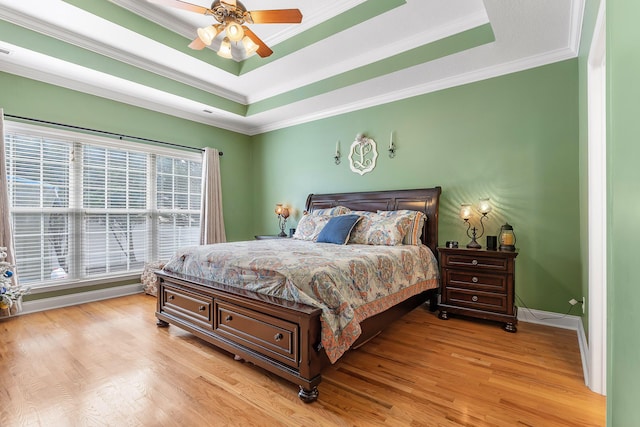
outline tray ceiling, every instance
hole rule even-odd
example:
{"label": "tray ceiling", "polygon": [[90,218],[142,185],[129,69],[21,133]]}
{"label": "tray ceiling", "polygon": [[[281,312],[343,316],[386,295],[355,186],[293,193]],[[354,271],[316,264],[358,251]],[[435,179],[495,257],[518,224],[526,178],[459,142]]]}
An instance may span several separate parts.
{"label": "tray ceiling", "polygon": [[[247,10],[297,8],[303,12],[302,24],[251,24],[251,29],[275,51],[268,59],[254,56],[242,62],[219,58],[211,48],[196,52],[186,47],[196,35],[196,28],[212,24],[213,18],[140,0],[0,0],[0,71],[11,73],[245,134],[252,135],[575,57],[578,50],[584,0],[322,0],[244,0]],[[189,0],[193,3],[209,7],[208,0]]]}

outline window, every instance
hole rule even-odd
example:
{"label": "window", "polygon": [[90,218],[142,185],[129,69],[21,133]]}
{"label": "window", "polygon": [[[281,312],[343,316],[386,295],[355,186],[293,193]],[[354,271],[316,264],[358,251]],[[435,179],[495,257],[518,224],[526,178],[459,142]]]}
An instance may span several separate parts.
{"label": "window", "polygon": [[71,284],[104,277],[124,277],[139,273],[147,261],[168,259],[179,247],[199,243],[201,163],[199,154],[128,142],[122,142],[88,135],[8,123],[5,136],[7,172],[18,276],[21,283],[35,287],[67,283]]}

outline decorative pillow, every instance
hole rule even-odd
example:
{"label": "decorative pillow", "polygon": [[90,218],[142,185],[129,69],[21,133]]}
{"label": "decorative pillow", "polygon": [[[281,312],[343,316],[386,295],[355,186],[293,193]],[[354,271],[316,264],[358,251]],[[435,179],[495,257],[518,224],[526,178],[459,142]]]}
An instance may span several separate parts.
{"label": "decorative pillow", "polygon": [[315,241],[322,230],[332,217],[327,215],[311,215],[307,214],[302,216],[297,225],[293,238],[308,241]]}
{"label": "decorative pillow", "polygon": [[343,245],[346,244],[349,239],[351,233],[356,224],[361,217],[358,215],[342,215],[331,217],[330,220],[318,235],[317,242],[331,243]]}
{"label": "decorative pillow", "polygon": [[418,245],[422,243],[421,238],[424,225],[426,221],[426,216],[423,212],[411,210],[398,210],[394,211],[378,211],[378,214],[386,217],[408,215],[412,221],[410,225],[403,241],[403,244],[408,245]]}
{"label": "decorative pillow", "polygon": [[141,282],[143,286],[144,291],[146,294],[156,296],[157,294],[157,288],[159,284],[159,280],[153,271],[162,269],[164,267],[165,263],[161,261],[151,262],[145,263],[142,275],[141,276]]}
{"label": "decorative pillow", "polygon": [[402,244],[404,238],[411,223],[409,216],[394,216],[386,217],[376,214],[372,214],[363,217],[352,232],[349,242],[358,244],[381,245],[393,246]]}
{"label": "decorative pillow", "polygon": [[316,216],[318,215],[335,216],[347,214],[351,212],[349,208],[342,206],[336,206],[331,208],[317,209],[312,210],[309,214]]}

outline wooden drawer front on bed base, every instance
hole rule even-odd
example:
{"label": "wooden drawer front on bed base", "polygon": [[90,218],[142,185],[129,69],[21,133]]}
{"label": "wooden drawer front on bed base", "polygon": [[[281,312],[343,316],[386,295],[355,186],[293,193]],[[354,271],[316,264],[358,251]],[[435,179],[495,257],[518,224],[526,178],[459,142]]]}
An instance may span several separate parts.
{"label": "wooden drawer front on bed base", "polygon": [[216,314],[215,327],[215,332],[239,344],[250,348],[293,367],[298,367],[298,342],[299,330],[298,325],[223,301],[215,300],[214,309]]}
{"label": "wooden drawer front on bed base", "polygon": [[213,312],[212,308],[213,302],[212,298],[207,298],[206,296],[193,293],[180,289],[165,286],[160,288],[162,289],[162,305],[161,310],[176,317],[194,321],[201,326],[211,329],[213,325]]}

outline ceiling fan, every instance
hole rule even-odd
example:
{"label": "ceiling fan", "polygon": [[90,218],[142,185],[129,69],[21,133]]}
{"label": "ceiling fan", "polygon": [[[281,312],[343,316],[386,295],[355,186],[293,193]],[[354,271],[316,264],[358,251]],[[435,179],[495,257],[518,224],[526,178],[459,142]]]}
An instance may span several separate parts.
{"label": "ceiling fan", "polygon": [[256,34],[244,24],[261,24],[298,23],[302,22],[302,14],[299,9],[259,10],[248,11],[240,1],[232,0],[214,0],[210,8],[193,4],[179,0],[146,0],[150,2],[177,8],[201,14],[213,16],[218,23],[197,30],[198,37],[189,44],[190,49],[200,50],[210,45],[220,56],[237,60],[241,60],[255,53],[264,58],[270,56],[273,52]]}

